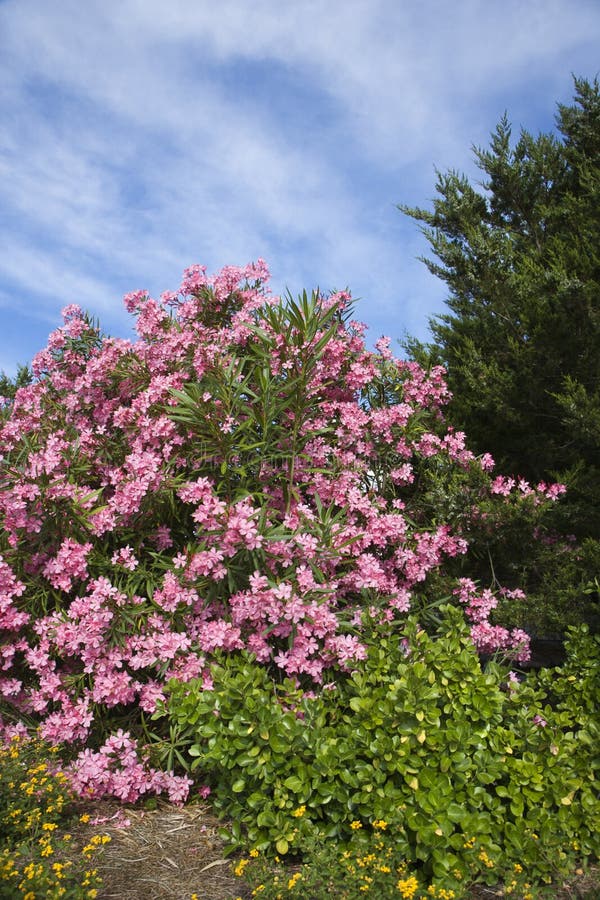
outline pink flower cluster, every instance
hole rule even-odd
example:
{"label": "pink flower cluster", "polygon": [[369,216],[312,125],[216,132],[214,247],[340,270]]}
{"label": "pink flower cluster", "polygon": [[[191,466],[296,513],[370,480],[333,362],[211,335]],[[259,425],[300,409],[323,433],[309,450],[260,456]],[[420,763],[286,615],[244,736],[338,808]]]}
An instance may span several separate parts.
{"label": "pink flower cluster", "polygon": [[[186,269],[180,288],[156,301],[140,290],[125,297],[126,308],[137,316],[137,341],[103,338],[76,305],[64,309],[64,322],[33,361],[36,381],[18,391],[0,430],[3,479],[0,488],[0,697],[19,714],[38,717],[47,740],[87,745],[73,765],[73,781],[81,792],[132,799],[150,790],[184,798],[187,783],[151,769],[127,729],[140,711],[153,713],[168,679],[202,678],[208,690],[211,653],[244,649],[289,674],[320,682],[327,667],[349,668],[366,654],[360,635],[361,610],[376,608],[387,619],[409,611],[414,589],[449,558],[466,553],[466,541],[446,525],[416,525],[405,509],[404,495],[424,460],[487,472],[493,464],[487,456],[477,462],[460,432],[443,432],[441,407],[449,397],[441,367],[430,371],[392,357],[388,338],[378,341],[377,352],[367,351],[360,323],[344,321],[350,299],[345,293],[315,299],[311,322],[299,307],[293,315],[267,291],[268,270],[262,260],[243,268],[229,267],[211,278],[200,265]],[[520,660],[526,654],[526,636],[489,625],[494,598],[464,581],[457,595],[473,625],[473,639],[481,650],[509,649]],[[491,492],[507,496],[525,489],[498,478]],[[114,731],[99,748],[90,744],[104,720]],[[561,486],[542,486],[539,496],[555,498]]]}
{"label": "pink flower cluster", "polygon": [[491,493],[508,497],[516,488],[521,495],[526,496],[533,496],[539,504],[545,498],[554,502],[566,492],[566,485],[558,483],[548,484],[545,482],[540,482],[535,489],[531,487],[529,483],[523,479],[501,476],[495,478],[491,486]]}
{"label": "pink flower cluster", "polygon": [[79,755],[69,769],[71,785],[82,797],[93,799],[108,795],[130,803],[149,793],[158,794],[165,793],[173,804],[180,804],[184,802],[193,783],[187,776],[176,776],[171,772],[164,772],[149,765],[145,754],[140,753],[137,743],[130,735],[119,729],[114,735],[110,736],[97,752],[85,748]]}
{"label": "pink flower cluster", "polygon": [[[490,589],[480,590],[470,578],[461,578],[454,594],[465,607],[467,618],[474,624],[471,630],[471,637],[478,651],[484,654],[489,654],[500,651],[517,662],[526,662],[530,657],[530,639],[527,633],[517,628],[509,630],[501,626],[491,624],[489,618],[492,610],[496,608],[498,601]],[[503,594],[508,597],[511,593],[515,599],[525,599],[522,591],[509,592],[505,590]]]}

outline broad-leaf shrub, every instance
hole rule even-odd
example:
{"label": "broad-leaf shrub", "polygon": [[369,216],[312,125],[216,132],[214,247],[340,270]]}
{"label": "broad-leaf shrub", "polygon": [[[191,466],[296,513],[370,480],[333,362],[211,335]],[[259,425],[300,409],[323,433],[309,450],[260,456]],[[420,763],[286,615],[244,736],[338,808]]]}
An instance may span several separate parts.
{"label": "broad-leaf shrub", "polygon": [[[166,791],[175,802],[186,796],[189,781],[150,767],[140,740],[140,716],[154,712],[167,680],[199,678],[210,689],[209,662],[215,651],[247,651],[285,675],[321,682],[327,669],[347,669],[367,653],[360,623],[365,608],[387,622],[418,608],[425,623],[442,594],[429,595],[426,582],[447,560],[467,552],[461,504],[447,522],[435,505],[419,502],[419,484],[427,475],[476,501],[494,496],[487,459],[478,460],[466,449],[464,435],[443,430],[441,409],[448,393],[439,367],[426,374],[418,365],[394,359],[384,338],[369,353],[345,293],[280,301],[268,294],[266,265],[261,261],[242,269],[229,267],[211,279],[198,265],[187,270],[178,292],[162,294],[160,303],[141,291],[126,296],[126,308],[136,315],[137,341],[106,338],[76,305],[64,309],[64,322],[33,361],[34,380],[7,399],[0,436],[2,479],[0,487],[0,697],[3,719],[39,722],[43,739],[84,749],[72,763],[73,780],[80,792],[132,800],[148,791]],[[492,624],[493,595],[464,581],[456,598],[473,625],[472,638],[482,651],[501,649],[523,660],[527,654],[527,635]],[[525,497],[503,484],[498,496],[542,510],[561,490],[544,486]]]}
{"label": "broad-leaf shrub", "polygon": [[483,670],[463,620],[456,609],[447,608],[443,631],[438,637],[429,636],[412,616],[405,625],[372,628],[367,659],[357,662],[353,673],[315,696],[270,680],[264,668],[243,655],[226,657],[213,669],[214,691],[204,691],[199,681],[170,683],[167,710],[179,746],[188,745],[188,766],[212,787],[214,807],[233,820],[230,839],[259,851],[310,855],[326,839],[351,846],[353,854],[373,824],[384,822],[393,840],[394,852],[425,880],[450,890],[476,880],[492,884],[512,880],[518,865],[531,883],[541,883],[572,871],[581,859],[594,859],[600,848],[600,774],[598,704],[600,697],[600,641],[581,631],[569,642],[566,668],[520,679],[496,663]]}

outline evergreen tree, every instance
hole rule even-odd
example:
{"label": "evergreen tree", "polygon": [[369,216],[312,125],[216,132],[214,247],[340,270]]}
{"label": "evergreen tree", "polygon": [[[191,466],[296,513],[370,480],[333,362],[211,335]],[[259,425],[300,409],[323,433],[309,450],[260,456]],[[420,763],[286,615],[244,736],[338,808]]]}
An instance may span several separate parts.
{"label": "evergreen tree", "polygon": [[12,378],[3,371],[0,371],[0,418],[9,410],[16,393],[19,388],[29,385],[33,379],[33,373],[28,365],[24,365],[18,364],[16,375]]}
{"label": "evergreen tree", "polygon": [[474,149],[475,159],[485,178],[477,187],[456,171],[438,175],[433,211],[402,206],[401,210],[422,223],[435,258],[424,260],[430,271],[448,283],[448,312],[430,321],[434,342],[426,346],[410,339],[406,345],[415,358],[445,363],[453,399],[449,412],[453,424],[466,431],[474,450],[491,452],[501,470],[519,474],[534,482],[559,476],[570,488],[560,527],[581,537],[600,538],[600,84],[575,78],[573,105],[558,105],[557,135],[522,132],[516,142],[511,140],[511,127],[505,115],[492,135],[489,149]]}

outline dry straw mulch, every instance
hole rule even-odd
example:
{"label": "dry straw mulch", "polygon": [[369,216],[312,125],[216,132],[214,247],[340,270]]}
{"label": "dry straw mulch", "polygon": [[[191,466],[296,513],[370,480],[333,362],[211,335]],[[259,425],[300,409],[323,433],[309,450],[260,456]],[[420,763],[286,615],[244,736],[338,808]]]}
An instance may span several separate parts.
{"label": "dry straw mulch", "polygon": [[[247,889],[232,873],[232,859],[224,857],[224,845],[218,834],[219,822],[204,805],[191,805],[181,809],[162,802],[153,810],[123,808],[109,802],[99,802],[87,808],[93,823],[81,827],[88,833],[107,833],[112,839],[93,862],[104,882],[98,894],[98,900],[189,900],[195,892],[199,900],[232,900],[249,897]],[[122,820],[129,820],[129,825],[123,827]]]}

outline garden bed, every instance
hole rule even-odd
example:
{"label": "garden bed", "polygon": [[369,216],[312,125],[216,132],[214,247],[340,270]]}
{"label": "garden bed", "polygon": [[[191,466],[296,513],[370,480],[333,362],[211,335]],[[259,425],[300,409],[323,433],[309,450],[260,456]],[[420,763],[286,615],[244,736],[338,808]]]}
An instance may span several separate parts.
{"label": "garden bed", "polygon": [[[225,855],[225,845],[218,833],[220,823],[206,804],[191,804],[181,809],[160,801],[155,809],[124,808],[115,802],[99,801],[88,808],[93,820],[100,821],[102,830],[110,835],[111,840],[95,863],[104,882],[96,900],[190,900],[195,893],[197,900],[234,900],[251,898],[251,890],[233,874],[233,861]],[[596,900],[600,895],[600,868],[594,867],[586,874],[581,873],[565,884],[548,887],[549,896],[555,900]],[[491,900],[503,896],[503,890],[474,885],[471,892],[472,900]]]}

